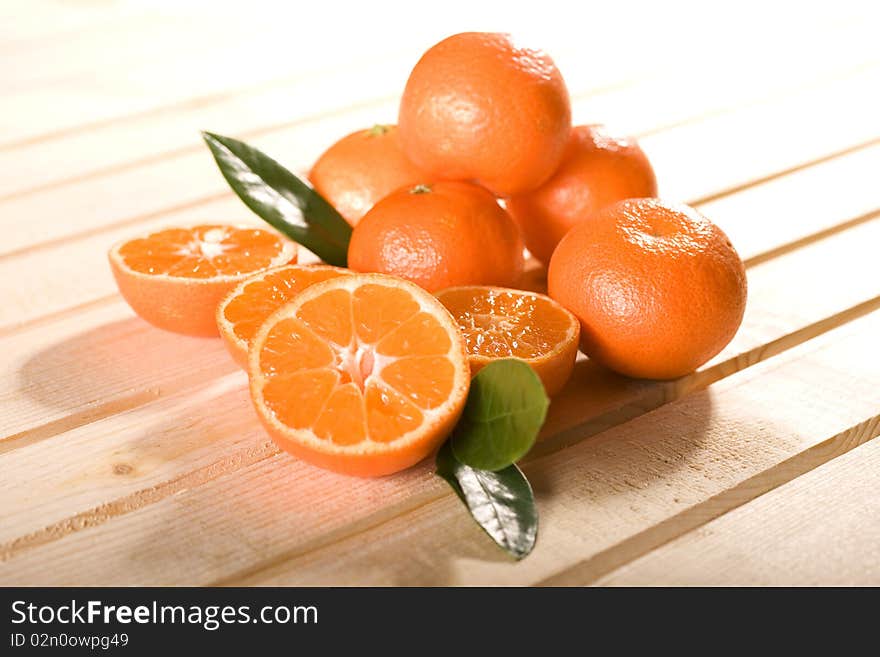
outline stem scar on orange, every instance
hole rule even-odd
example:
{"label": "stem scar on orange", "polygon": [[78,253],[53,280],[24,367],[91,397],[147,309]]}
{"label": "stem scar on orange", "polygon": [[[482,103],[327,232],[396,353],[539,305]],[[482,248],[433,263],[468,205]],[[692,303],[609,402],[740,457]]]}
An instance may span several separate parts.
{"label": "stem scar on orange", "polygon": [[549,177],[560,163],[571,129],[571,114],[568,90],[552,58],[544,52],[518,43],[509,34],[470,32],[450,36],[425,52],[410,74],[401,99],[398,122],[402,147],[409,158],[439,179],[474,180],[500,196],[523,193],[537,187]]}
{"label": "stem scar on orange", "polygon": [[340,276],[310,286],[269,317],[259,329],[250,348],[248,368],[251,394],[258,416],[275,442],[283,449],[318,466],[350,475],[379,476],[396,472],[417,463],[437,449],[455,425],[463,409],[470,385],[470,373],[463,339],[452,317],[436,298],[410,282],[381,274]]}
{"label": "stem scar on orange", "polygon": [[484,286],[465,286],[445,289],[437,293],[437,297],[452,314],[465,338],[473,375],[489,363],[499,359],[516,358],[525,361],[538,375],[548,396],[553,396],[560,391],[571,376],[577,356],[580,328],[577,318],[555,301],[544,295],[526,291]]}
{"label": "stem scar on orange", "polygon": [[370,129],[358,131],[348,135],[335,143],[322,154],[310,171],[309,178],[317,192],[327,199],[352,226],[356,225],[363,215],[379,200],[399,188],[432,181],[432,177],[408,159],[401,148],[397,127],[393,125],[377,125]]}
{"label": "stem scar on orange", "polygon": [[552,177],[536,190],[507,199],[506,207],[523,232],[525,243],[531,254],[544,263],[548,263],[555,247],[572,226],[582,221],[587,221],[592,213],[608,205],[630,198],[653,197],[657,195],[656,178],[649,160],[633,138],[615,135],[602,125],[581,125],[573,129],[561,164]]}
{"label": "stem scar on orange", "polygon": [[376,204],[353,230],[348,252],[348,264],[354,270],[362,272],[379,272],[403,277],[430,291],[457,285],[479,284],[511,286],[520,278],[524,266],[523,243],[515,223],[487,190],[470,183],[448,181],[398,190]]}
{"label": "stem scar on orange", "polygon": [[218,336],[215,314],[218,303],[236,284],[258,271],[296,261],[297,249],[295,244],[272,231],[218,224],[208,224],[182,228],[169,228],[119,243],[111,248],[108,255],[112,271],[121,294],[136,313],[150,323],[162,329],[195,336]]}
{"label": "stem scar on orange", "polygon": [[245,279],[226,295],[217,307],[217,325],[228,351],[242,368],[247,368],[248,348],[258,329],[268,316],[312,284],[340,276],[353,274],[349,270],[325,265],[302,265],[294,264],[265,271]]}
{"label": "stem scar on orange", "polygon": [[632,199],[609,206],[572,228],[553,253],[548,272],[549,295],[571,311],[581,322],[581,349],[589,357],[617,372],[637,378],[670,379],[686,375],[720,352],[734,336],[742,320],[748,291],[744,265],[724,232],[692,208],[655,199]]}

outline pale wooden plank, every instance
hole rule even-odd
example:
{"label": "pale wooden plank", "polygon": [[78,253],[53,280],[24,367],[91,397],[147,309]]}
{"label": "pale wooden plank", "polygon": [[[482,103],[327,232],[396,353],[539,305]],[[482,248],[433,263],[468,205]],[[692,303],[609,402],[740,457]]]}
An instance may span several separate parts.
{"label": "pale wooden plank", "polygon": [[[701,198],[767,174],[862,143],[877,136],[876,116],[880,101],[872,91],[880,82],[880,66],[864,72],[786,98],[649,136],[643,143],[659,173],[664,196],[683,199]],[[205,148],[97,178],[0,203],[0,227],[6,236],[0,255],[14,253],[47,240],[45,224],[64,207],[66,217],[62,225],[54,224],[51,239],[60,240],[108,225],[130,222],[185,204],[195,204],[226,189]],[[380,105],[322,119],[320,129],[305,123],[258,136],[253,142],[296,169],[305,169],[329,142],[327,135],[340,135],[372,123],[393,120],[396,104],[391,102]],[[813,128],[820,124],[826,128],[818,132]],[[24,216],[41,220],[20,221]],[[811,140],[802,136],[812,130]]]}
{"label": "pale wooden plank", "polygon": [[25,3],[18,0],[4,0],[0,5],[0,52],[4,52],[33,47],[45,47],[47,42],[65,42],[67,38],[85,31],[105,29],[109,25],[121,27],[133,20],[137,21],[154,12],[130,3],[115,3],[111,6],[103,3],[95,3],[91,5],[61,3],[51,0],[29,0]]}
{"label": "pale wooden plank", "polygon": [[[662,386],[647,385],[622,377],[612,376],[586,362],[578,364],[572,381],[553,403],[553,411],[547,421],[548,434],[555,436],[554,442],[565,444],[581,440],[586,425],[602,430],[683,394],[688,390],[706,385],[773,356],[781,351],[872,310],[880,304],[880,280],[874,275],[871,253],[880,238],[880,217],[864,224],[774,259],[747,267],[749,291],[742,327],[723,351],[692,375]],[[580,421],[596,415],[602,422]],[[596,398],[585,399],[585,390]],[[580,411],[585,407],[593,410],[592,414]]]}
{"label": "pale wooden plank", "polygon": [[[880,97],[872,91],[880,82],[877,68],[872,68],[834,82],[777,100],[757,104],[745,110],[712,118],[646,137],[640,142],[660,175],[661,194],[668,198],[704,200],[766,176],[770,176],[880,137],[876,117],[880,109]],[[662,171],[675,171],[677,175],[664,177]]]}
{"label": "pale wooden plank", "polygon": [[[0,338],[0,353],[6,354],[0,369],[0,405],[4,410],[0,420],[0,438],[14,438],[26,431],[28,440],[59,433],[67,429],[185,388],[201,384],[237,370],[219,340],[192,338],[154,329],[131,315],[122,300],[115,300],[28,331],[25,335]],[[0,440],[0,453],[9,444]]]}
{"label": "pale wooden plank", "polygon": [[242,577],[226,578],[222,583],[256,585],[306,585],[344,582],[349,585],[588,584],[611,565],[641,553],[759,495],[790,477],[811,469],[880,433],[880,371],[865,359],[880,326],[880,314],[876,313],[799,349],[556,454],[525,466],[536,489],[542,522],[537,549],[526,559],[517,563],[504,559],[450,496],[340,542],[289,560],[280,560]]}
{"label": "pale wooden plank", "polygon": [[[396,98],[413,62],[403,55],[384,62],[371,55],[368,62],[359,59],[341,71],[270,82],[246,92],[232,91],[163,111],[132,116],[130,120],[113,122],[13,149],[0,150],[0,168],[8,172],[0,182],[0,198],[92,176],[121,165],[201,147],[198,141],[198,130],[205,127],[240,134],[334,111],[352,105],[376,104]],[[706,75],[707,61],[690,59],[669,64],[643,82],[610,94],[592,94],[577,105],[577,120],[605,120],[630,133],[652,130],[743,104],[767,94],[783,94],[812,80],[837,75],[877,56],[864,24],[829,35],[825,28],[821,35],[839,45],[829,52],[814,48],[817,33],[796,33],[791,49],[801,54],[796,58],[775,59],[769,55],[777,46],[761,43],[736,61],[712,61],[712,75]],[[582,47],[557,56],[575,97],[617,81],[617,71],[595,71],[583,64],[586,54]],[[653,99],[650,104],[643,103],[645,96]],[[90,153],[85,162],[81,153]],[[45,162],[53,162],[48,171]]]}
{"label": "pale wooden plank", "polygon": [[603,585],[831,586],[863,586],[880,584],[880,500],[876,493],[880,464],[880,441],[872,440],[691,532],[613,572],[597,582]]}
{"label": "pale wooden plank", "polygon": [[[743,258],[753,258],[880,209],[880,192],[865,178],[880,166],[880,146],[875,146],[792,174],[701,207],[706,214],[727,231]],[[139,231],[170,224],[214,220],[248,223],[259,222],[246,207],[229,193],[219,199],[137,222],[136,227],[126,225],[42,249],[38,249],[0,259],[0,277],[18,280],[17,286],[7,292],[7,303],[0,311],[0,329],[9,329],[42,316],[113,294],[115,286],[103,255],[112,244]],[[815,194],[819,188],[835,189],[833,194]],[[215,166],[203,157],[203,165],[211,170]]]}
{"label": "pale wooden plank", "polygon": [[[129,369],[125,378],[95,378],[90,383],[99,393],[85,401],[73,396],[72,403],[31,405],[31,397],[49,394],[40,391],[45,382],[33,372],[33,364],[44,361],[54,364],[42,372],[52,372],[51,386],[74,390],[80,373],[74,368],[79,350],[67,348],[65,363],[58,365],[44,353],[52,343],[79,345],[86,337],[97,359],[128,358],[136,366],[139,353],[147,353],[158,362],[187,341],[151,328],[134,319],[123,303],[114,303],[111,309],[91,313],[78,324],[77,314],[50,325],[36,333],[11,334],[4,339],[4,352],[17,355],[7,362],[3,397],[9,405],[2,435],[11,435],[60,421],[68,414],[77,421],[93,412],[99,398],[114,408],[118,399],[138,398],[151,387],[150,369],[145,369],[135,378]],[[869,299],[873,293],[870,256],[843,257],[851,243],[857,254],[871,247],[877,221],[873,221],[858,234],[865,237],[854,241],[849,231],[794,256],[807,279],[789,279],[797,293],[791,293],[787,287],[752,285],[746,325],[755,329],[741,334],[715,362],[721,363],[779,337],[778,326],[788,326],[795,317],[805,326]],[[112,242],[126,234],[127,228],[111,234],[101,234],[77,244],[83,248],[71,252],[68,247],[51,254],[52,270],[40,271],[35,265],[47,260],[45,253],[31,256],[6,269],[0,266],[0,275],[27,280],[9,293],[8,299],[18,314],[15,318],[27,317],[28,307],[40,312],[60,306],[59,301],[80,303],[114,293],[115,288],[102,254]],[[795,218],[786,222],[793,240],[848,217],[825,214],[825,205],[806,193],[815,178],[809,170],[789,177],[806,179],[799,195],[786,178],[728,199],[737,212],[727,212],[725,202],[715,202],[713,216],[720,214],[730,221],[721,223],[732,235],[753,245],[742,254],[749,259],[762,254],[762,241],[767,240],[765,249],[777,248],[778,229],[766,230],[767,217],[782,216]],[[200,377],[213,368],[222,373],[228,365],[223,349],[209,341],[195,341],[212,347],[198,350],[198,357],[177,362]],[[220,216],[245,222],[256,221],[238,201],[226,200],[210,205],[217,211],[186,215],[182,220],[213,220]],[[855,198],[872,188],[847,175],[848,167],[841,168],[841,183],[848,179],[854,184],[840,186],[841,198]],[[786,259],[765,263],[756,269],[760,278],[774,278],[761,272],[778,272],[785,281]],[[843,268],[834,269],[826,280],[823,268],[809,267],[811,254],[825,262],[843,262]],[[191,380],[172,367],[167,380],[158,373],[152,381],[162,389],[169,381],[187,382]],[[128,340],[122,344],[113,330],[102,329],[101,323],[128,326]],[[557,400],[557,406],[577,408],[583,399],[564,395]],[[867,161],[852,155],[855,160],[853,171],[860,171]],[[785,193],[774,193],[775,186],[783,184]],[[21,372],[32,373],[23,386]],[[606,381],[608,393],[616,390],[610,381]],[[755,197],[751,207],[742,200]],[[861,282],[854,286],[845,283],[852,279]],[[825,291],[813,298],[813,289]],[[157,351],[143,351],[152,344]],[[844,293],[834,291],[838,283]],[[747,319],[755,309],[754,321]]]}
{"label": "pale wooden plank", "polygon": [[[18,144],[101,122],[120,120],[128,115],[153,111],[182,100],[208,96],[298,73],[319,73],[369,60],[380,61],[395,53],[411,66],[429,44],[462,29],[506,30],[527,35],[534,34],[563,52],[568,44],[579,44],[580,56],[597,61],[614,43],[614,35],[604,31],[585,41],[580,32],[562,29],[540,30],[527,8],[506,7],[502,15],[493,7],[481,4],[468,6],[466,24],[452,11],[444,11],[403,31],[397,22],[377,20],[382,4],[347,6],[345,21],[338,20],[339,11],[331,4],[313,5],[305,18],[295,6],[266,2],[245,12],[213,7],[211,11],[173,9],[168,20],[151,27],[103,35],[98,39],[83,39],[61,57],[38,50],[19,56],[14,82],[31,85],[5,98],[5,113],[0,119],[0,144]],[[621,51],[614,59],[605,59],[601,70],[588,69],[593,80],[618,81],[674,57],[681,58],[686,51],[683,42],[670,41],[671,47],[658,48],[655,58],[646,59],[633,51]],[[660,37],[646,24],[633,25],[633,38],[660,43]],[[290,24],[300,25],[305,21],[310,27],[290,38]],[[804,29],[815,33],[818,25],[814,23],[791,29],[792,36]],[[51,113],[46,103],[65,105],[64,114]],[[623,11],[609,8],[609,19]],[[676,25],[671,30],[685,33],[685,26]],[[155,43],[163,43],[163,52],[156,52]],[[98,83],[93,79],[95,70],[101,71]],[[699,37],[708,41],[708,34]]]}
{"label": "pale wooden plank", "polygon": [[[144,325],[120,302],[80,317],[76,314],[23,333],[10,333],[0,341],[0,350],[17,355],[5,363],[1,397],[8,409],[1,436],[13,435],[47,425],[51,429],[68,416],[68,423],[104,413],[124,399],[144,399],[150,389],[177,390],[173,382],[191,382],[212,372],[225,373],[229,364],[221,347],[213,341],[193,341],[206,347],[198,350],[183,350],[187,355],[166,373],[137,366],[141,362],[166,362],[177,346],[192,342]],[[865,152],[803,171],[712,204],[710,215],[730,233],[746,259],[755,259],[784,240],[796,241],[850,218],[875,203],[875,192],[858,177],[865,167],[880,166],[880,146]],[[803,294],[791,294],[770,286],[752,286],[747,310],[753,331],[741,333],[715,362],[722,363],[779,337],[778,327],[791,325],[786,318],[799,318],[804,327],[871,297],[870,254],[861,259],[844,257],[851,239],[846,232],[797,259],[807,278],[796,286]],[[39,314],[80,299],[112,298],[115,285],[102,255],[112,242],[125,236],[130,228],[107,232],[46,253],[32,254],[0,264],[0,276],[23,281],[7,293],[7,302],[17,309],[16,321],[29,318],[27,308]],[[75,368],[83,349],[73,348],[87,343],[99,351],[89,356],[94,362],[118,358],[126,377],[94,377],[89,381],[96,394],[83,401],[77,394],[49,405],[39,400],[58,390],[76,391],[80,372]],[[237,199],[226,199],[208,205],[209,211],[186,210],[175,218],[181,221],[222,218],[243,223],[259,223]],[[836,214],[833,206],[811,194],[824,175],[833,180],[843,214]],[[53,362],[48,390],[40,377],[33,376],[34,390],[22,376],[41,362]],[[618,399],[620,382],[606,376],[596,394],[613,405]],[[823,280],[825,268],[808,267],[811,253],[827,262],[844,261],[845,269],[834,269],[830,279]],[[555,406],[576,409],[584,402],[579,395],[562,396]],[[784,278],[788,260],[781,259],[780,264],[766,263],[756,271],[776,271]],[[857,286],[843,285],[839,295],[833,285],[851,278],[861,281]],[[125,327],[126,341],[120,341],[114,327]],[[870,247],[871,227],[866,240],[856,247]],[[52,263],[50,270],[38,271],[40,263]],[[826,291],[813,300],[812,287]],[[147,222],[151,226],[164,224],[165,218]],[[196,379],[182,375],[188,367]]]}
{"label": "pale wooden plank", "polygon": [[[5,97],[11,99],[39,89],[56,87],[56,94],[64,89],[64,82],[76,80],[86,89],[95,89],[87,80],[97,75],[107,83],[114,75],[127,69],[131,70],[152,60],[157,64],[183,58],[211,45],[211,28],[221,30],[225,27],[209,15],[204,25],[208,33],[196,31],[196,21],[191,11],[167,13],[143,6],[138,8],[119,9],[92,15],[91,20],[79,15],[67,25],[61,26],[57,34],[0,42],[0,52],[8,66],[4,69]],[[227,24],[224,37],[229,38],[231,31]],[[50,10],[43,12],[49,15],[55,13]],[[162,49],[155,47],[161,41]]]}
{"label": "pale wooden plank", "polygon": [[[0,467],[13,473],[0,496],[10,509],[28,509],[8,517],[1,552],[11,557],[1,572],[22,571],[25,579],[36,575],[26,564],[33,558],[52,559],[58,581],[126,582],[173,581],[206,582],[258,566],[263,561],[310,549],[309,545],[354,531],[446,494],[444,486],[430,477],[430,463],[378,482],[340,478],[258,447],[266,440],[246,403],[231,403],[231,397],[209,400],[210,392],[194,400],[185,394],[147,406],[101,420],[90,425],[0,454]],[[880,227],[880,220],[846,231],[847,240],[825,250],[828,239],[780,257],[788,267],[756,266],[750,273],[751,289],[759,291],[740,333],[748,335],[755,324],[763,342],[772,338],[768,327],[776,326],[776,347],[767,350],[762,342],[748,354],[734,353],[697,375],[709,381],[723,368],[736,369],[777,353],[834,324],[825,319],[838,302],[841,309],[858,298],[880,306],[880,282],[858,269]],[[552,406],[547,431],[554,434],[539,453],[547,453],[676,398],[689,388],[684,382],[670,383],[628,381],[582,362],[572,384]],[[838,277],[836,288],[803,289],[790,304],[817,308],[815,317],[799,314],[795,323],[783,326],[784,318],[763,321],[762,314],[773,316],[774,307],[761,309],[761,290],[795,289],[819,260],[841,263],[827,274]],[[129,468],[124,487],[91,485],[96,472],[107,474],[122,453]],[[43,466],[48,452],[66,473],[66,480],[39,476],[30,469]],[[244,516],[217,517],[217,498],[248,508]],[[178,440],[199,456],[196,469],[175,451]],[[150,563],[139,563],[136,573],[129,559],[149,544]],[[860,288],[861,292],[841,298],[839,289]],[[156,418],[158,437],[143,418]],[[103,576],[81,560],[92,557]],[[243,535],[258,548],[242,549]],[[53,552],[55,543],[69,545],[64,552]],[[210,544],[210,556],[194,545]],[[162,537],[153,533],[158,521],[163,527]],[[138,454],[150,455],[144,468]],[[175,483],[196,480],[198,487]],[[192,490],[175,495],[179,485]],[[830,299],[817,303],[816,296],[824,294]],[[220,465],[208,463],[210,453]]]}
{"label": "pale wooden plank", "polygon": [[[700,204],[700,211],[723,228],[745,260],[764,258],[778,250],[825,232],[848,220],[855,220],[880,210],[880,192],[871,182],[872,171],[880,170],[880,143],[852,153],[818,164],[749,189],[745,192],[726,196],[718,200]],[[753,229],[760,224],[761,230]]]}

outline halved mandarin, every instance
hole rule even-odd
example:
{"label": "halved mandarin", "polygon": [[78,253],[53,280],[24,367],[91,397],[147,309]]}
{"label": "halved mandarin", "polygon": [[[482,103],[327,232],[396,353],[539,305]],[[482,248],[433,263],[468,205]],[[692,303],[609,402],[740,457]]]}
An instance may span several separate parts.
{"label": "halved mandarin", "polygon": [[465,339],[473,374],[493,360],[505,358],[518,358],[529,364],[541,379],[548,396],[553,396],[561,390],[570,377],[577,357],[580,326],[573,314],[547,296],[533,292],[486,286],[463,286],[444,289],[437,293],[437,297],[454,317]]}
{"label": "halved mandarin", "polygon": [[336,277],[310,286],[269,317],[258,330],[250,347],[248,369],[252,399],[259,417],[272,438],[281,448],[320,467],[355,476],[382,476],[408,468],[433,452],[452,430],[463,409],[470,384],[470,372],[463,338],[450,314],[436,298],[412,283],[378,273]]}
{"label": "halved mandarin", "polygon": [[350,270],[324,265],[300,265],[294,264],[265,271],[250,277],[239,283],[224,298],[217,307],[216,321],[221,335],[231,355],[242,368],[247,368],[249,346],[259,328],[268,316],[308,287],[316,283],[343,275],[353,275]]}
{"label": "halved mandarin", "polygon": [[139,316],[159,328],[190,335],[203,336],[218,336],[215,314],[218,303],[238,283],[256,272],[296,261],[297,249],[294,243],[272,231],[216,224],[180,228],[169,228],[116,244],[108,253],[112,271],[122,296]]}

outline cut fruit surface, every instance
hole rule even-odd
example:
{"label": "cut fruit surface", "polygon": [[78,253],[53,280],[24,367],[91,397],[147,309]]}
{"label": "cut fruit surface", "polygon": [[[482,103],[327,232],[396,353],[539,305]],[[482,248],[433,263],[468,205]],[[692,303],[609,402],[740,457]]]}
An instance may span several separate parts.
{"label": "cut fruit surface", "polygon": [[531,292],[486,286],[465,286],[445,289],[437,293],[437,297],[454,317],[464,337],[473,373],[494,360],[513,357],[526,361],[541,378],[548,396],[552,396],[561,390],[571,375],[577,355],[580,326],[575,316],[547,296]]}
{"label": "cut fruit surface", "polygon": [[238,283],[256,272],[296,261],[297,245],[278,234],[267,230],[216,224],[179,228],[169,228],[116,244],[108,254],[113,274],[122,296],[139,316],[157,327],[185,334],[201,336],[217,336],[218,332],[215,316],[217,304]]}
{"label": "cut fruit surface", "polygon": [[311,285],[336,277],[351,274],[350,270],[324,265],[288,265],[256,274],[239,283],[217,306],[217,326],[231,355],[241,367],[247,369],[248,348],[261,324],[275,311]]}
{"label": "cut fruit surface", "polygon": [[283,449],[318,466],[350,475],[381,476],[407,468],[431,454],[452,430],[464,406],[471,380],[464,340],[450,314],[436,298],[415,285],[404,280],[377,274],[338,276],[310,286],[270,316],[257,331],[249,351],[248,368],[251,394],[256,411],[273,440]]}

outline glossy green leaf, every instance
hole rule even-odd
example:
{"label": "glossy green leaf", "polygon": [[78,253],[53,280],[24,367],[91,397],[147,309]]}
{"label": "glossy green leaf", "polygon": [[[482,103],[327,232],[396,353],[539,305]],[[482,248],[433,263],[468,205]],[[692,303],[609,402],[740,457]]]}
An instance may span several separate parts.
{"label": "glossy green leaf", "polygon": [[506,468],[524,456],[531,448],[546,417],[549,401],[539,377],[524,361],[513,359],[503,359],[491,363],[480,370],[472,380],[465,409],[454,431],[450,442],[456,458],[462,463],[481,470],[497,471]]}
{"label": "glossy green leaf", "polygon": [[314,253],[326,263],[338,266],[346,266],[348,244],[352,229],[332,205],[307,184],[270,157],[241,141],[203,131],[203,137],[211,151],[223,176],[234,191],[251,210],[278,230]]}
{"label": "glossy green leaf", "polygon": [[536,542],[538,526],[538,515],[531,487],[521,470],[514,464],[496,472],[475,469],[462,463],[456,459],[448,440],[436,455],[436,474],[446,480],[469,510],[474,519],[489,536],[503,549],[517,559],[522,559],[531,552]]}

